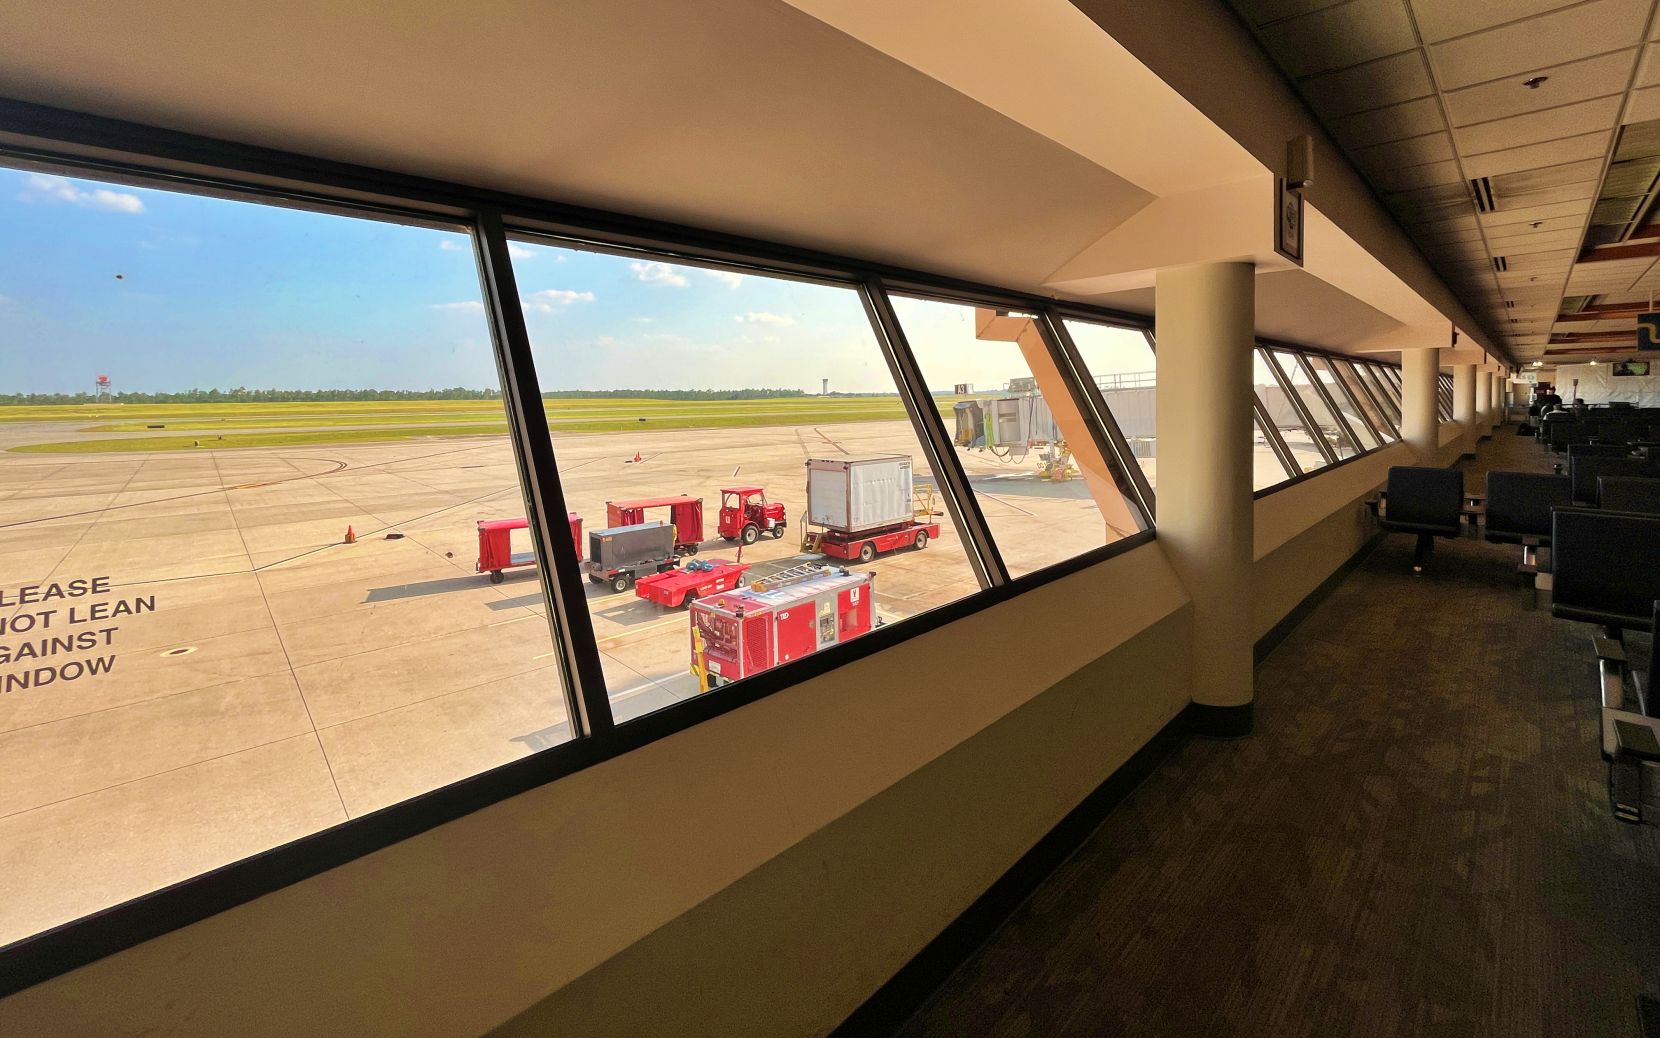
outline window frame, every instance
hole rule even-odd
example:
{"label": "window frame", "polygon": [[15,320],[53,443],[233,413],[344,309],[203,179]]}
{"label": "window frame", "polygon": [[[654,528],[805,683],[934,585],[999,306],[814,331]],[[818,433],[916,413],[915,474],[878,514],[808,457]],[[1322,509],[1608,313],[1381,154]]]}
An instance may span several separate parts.
{"label": "window frame", "polygon": [[[1155,540],[1153,496],[1094,383],[1060,322],[1063,315],[1151,333],[1150,318],[1075,303],[1059,308],[1052,300],[947,277],[706,230],[446,183],[0,99],[0,158],[8,167],[352,217],[470,230],[514,451],[571,718],[572,737],[564,742],[0,947],[0,998],[300,881],[520,793],[534,789],[948,624]],[[626,722],[614,723],[571,539],[563,530],[564,498],[508,247],[509,238],[519,233],[753,273],[850,286],[858,291],[953,516],[980,561],[981,591],[745,680]],[[891,307],[891,292],[1035,313],[1047,344],[1116,479],[1146,523],[1146,530],[1010,578],[940,421]]]}
{"label": "window frame", "polygon": [[[1157,356],[1151,317],[1012,291],[956,278],[679,224],[439,181],[0,98],[0,159],[9,167],[331,214],[453,229],[464,224],[470,231],[517,464],[571,716],[572,737],[565,742],[0,947],[0,998],[301,881],[521,793],[535,789],[979,612],[1156,540],[1155,496],[1064,325],[1065,318],[1142,331]],[[859,291],[918,435],[937,457],[930,459],[964,536],[983,537],[981,591],[751,678],[617,725],[613,722],[571,540],[563,534],[564,496],[541,397],[507,242],[516,234],[564,239],[608,251],[629,251],[741,272],[850,286]],[[890,292],[1032,312],[1080,410],[1126,495],[1147,520],[1147,529],[1016,577],[1007,575],[938,415],[925,421],[927,390],[891,309]],[[1338,461],[1320,437],[1326,464],[1303,472],[1253,392],[1253,415],[1289,477],[1252,495],[1259,498],[1369,454]],[[1341,355],[1258,339],[1254,344],[1309,429],[1315,426],[1267,347],[1299,354]],[[1394,368],[1378,364],[1397,383]]]}

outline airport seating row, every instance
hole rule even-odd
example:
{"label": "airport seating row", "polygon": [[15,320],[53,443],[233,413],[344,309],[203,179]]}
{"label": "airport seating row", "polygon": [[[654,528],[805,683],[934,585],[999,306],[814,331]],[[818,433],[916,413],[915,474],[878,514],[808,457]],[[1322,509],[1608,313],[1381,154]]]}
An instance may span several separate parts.
{"label": "airport seating row", "polygon": [[[1413,570],[1421,573],[1436,538],[1469,535],[1524,548],[1520,571],[1550,588],[1552,614],[1559,618],[1596,624],[1602,631],[1591,641],[1598,661],[1603,753],[1608,762],[1611,806],[1620,820],[1660,825],[1660,694],[1653,692],[1655,634],[1660,632],[1660,466],[1630,451],[1572,452],[1568,475],[1501,471],[1488,472],[1486,495],[1466,495],[1460,470],[1409,466],[1392,467],[1384,494],[1372,504],[1383,529],[1417,536]],[[1627,658],[1625,636],[1627,631],[1649,631],[1649,648],[1640,659]]]}

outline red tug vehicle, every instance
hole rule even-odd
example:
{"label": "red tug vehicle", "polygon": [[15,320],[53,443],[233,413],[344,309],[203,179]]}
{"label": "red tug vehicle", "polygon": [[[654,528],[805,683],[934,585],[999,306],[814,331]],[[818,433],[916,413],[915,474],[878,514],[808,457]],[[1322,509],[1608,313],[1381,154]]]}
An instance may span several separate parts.
{"label": "red tug vehicle", "polygon": [[764,489],[758,486],[743,486],[720,489],[721,503],[718,514],[717,533],[729,542],[741,541],[746,545],[753,544],[762,533],[770,533],[775,539],[783,536],[787,523],[785,505],[767,501]]}
{"label": "red tug vehicle", "polygon": [[665,507],[669,508],[669,522],[675,532],[675,549],[682,554],[695,554],[704,538],[703,499],[683,495],[607,502],[607,527],[614,528],[644,524],[646,509]]}
{"label": "red tug vehicle", "polygon": [[635,592],[638,597],[658,605],[675,608],[690,604],[700,598],[737,588],[743,584],[743,573],[750,568],[749,564],[729,562],[717,558],[706,561],[689,561],[681,568],[638,577],[635,582]]}
{"label": "red tug vehicle", "polygon": [[815,564],[799,566],[740,588],[695,601],[690,608],[691,672],[698,677],[700,690],[705,692],[863,635],[879,624],[872,605],[874,573]]}
{"label": "red tug vehicle", "polygon": [[[528,529],[527,519],[521,517],[516,519],[482,520],[477,523],[479,551],[475,572],[489,574],[491,583],[500,584],[505,578],[503,570],[534,565],[536,561],[535,551],[512,552],[512,531]],[[582,518],[572,511],[567,517],[578,561],[583,559],[582,536]]]}

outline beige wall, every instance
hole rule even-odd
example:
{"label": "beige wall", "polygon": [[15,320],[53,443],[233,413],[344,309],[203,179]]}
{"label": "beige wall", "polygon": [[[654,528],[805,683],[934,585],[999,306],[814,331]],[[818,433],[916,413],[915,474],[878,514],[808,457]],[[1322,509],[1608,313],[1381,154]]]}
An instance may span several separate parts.
{"label": "beige wall", "polygon": [[[0,1034],[470,1035],[501,1026],[506,1033],[818,1034],[833,1027],[1187,704],[1191,612],[1187,598],[1156,541],[849,666],[1,1001]],[[1267,631],[1365,542],[1372,530],[1360,504],[1405,449],[1392,448],[1257,501],[1253,632]]]}

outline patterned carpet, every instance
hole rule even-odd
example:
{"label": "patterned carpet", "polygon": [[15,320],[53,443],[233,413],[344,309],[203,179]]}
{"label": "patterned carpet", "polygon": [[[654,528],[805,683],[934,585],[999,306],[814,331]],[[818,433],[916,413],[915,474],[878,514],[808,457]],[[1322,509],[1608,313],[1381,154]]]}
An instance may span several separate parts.
{"label": "patterned carpet", "polygon": [[[1455,1036],[1636,1036],[1636,994],[1660,992],[1660,834],[1611,819],[1598,749],[1595,668],[1588,627],[1533,610],[1515,569],[1520,549],[1466,540],[1439,542],[1426,575],[1412,577],[1410,537],[1390,536],[1257,669],[1256,734],[1242,741],[1189,740],[1170,757],[927,1003],[901,1032],[906,1035]],[[1502,428],[1466,466],[1468,488],[1480,489],[1487,467],[1549,471],[1550,462],[1534,443]]]}

